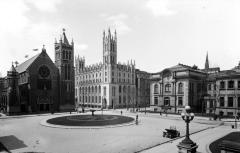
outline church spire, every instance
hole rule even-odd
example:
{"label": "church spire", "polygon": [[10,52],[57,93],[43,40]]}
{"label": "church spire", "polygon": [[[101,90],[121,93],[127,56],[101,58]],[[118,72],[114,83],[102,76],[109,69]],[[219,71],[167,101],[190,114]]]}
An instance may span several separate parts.
{"label": "church spire", "polygon": [[64,27],[63,29],[63,43],[67,44],[68,46],[69,44],[69,43],[67,38],[65,32],[66,31]]}
{"label": "church spire", "polygon": [[208,52],[207,52],[205,64],[205,69],[209,69],[209,63],[208,56]]}

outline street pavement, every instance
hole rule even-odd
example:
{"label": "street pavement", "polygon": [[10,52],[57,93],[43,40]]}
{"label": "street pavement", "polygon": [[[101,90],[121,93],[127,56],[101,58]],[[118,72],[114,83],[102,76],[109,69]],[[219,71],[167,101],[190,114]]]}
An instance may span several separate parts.
{"label": "street pavement", "polygon": [[[138,114],[140,123],[137,125],[133,125],[113,128],[93,129],[67,129],[53,128],[40,125],[40,122],[51,116],[61,116],[67,113],[38,115],[15,117],[4,117],[4,119],[0,119],[0,141],[12,152],[25,152],[30,151],[52,153],[122,153],[145,152],[176,152],[177,147],[176,146],[181,140],[180,138],[169,143],[170,139],[162,137],[163,130],[175,125],[183,137],[185,134],[185,124],[180,116],[172,115],[164,116],[166,115],[161,116],[158,114],[144,113],[132,113],[123,109],[123,115],[135,117]],[[191,135],[191,137],[199,146],[199,151],[206,152],[206,139],[210,141],[210,140],[229,132],[233,130],[228,126],[223,126],[217,127],[220,122],[218,121],[210,121],[206,118],[200,118],[196,117],[190,125],[190,132],[195,134]],[[116,110],[114,111],[104,111],[104,114],[120,114],[120,110]],[[95,113],[101,115],[101,111]],[[195,133],[195,132],[202,131],[202,132]]]}

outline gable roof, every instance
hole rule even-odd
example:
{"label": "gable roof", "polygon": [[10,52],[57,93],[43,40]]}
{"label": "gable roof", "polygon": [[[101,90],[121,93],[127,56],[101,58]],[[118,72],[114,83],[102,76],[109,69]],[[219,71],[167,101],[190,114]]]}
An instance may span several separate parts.
{"label": "gable roof", "polygon": [[16,71],[19,73],[25,72],[34,61],[38,58],[41,53],[40,53],[36,55],[22,63],[16,67]]}

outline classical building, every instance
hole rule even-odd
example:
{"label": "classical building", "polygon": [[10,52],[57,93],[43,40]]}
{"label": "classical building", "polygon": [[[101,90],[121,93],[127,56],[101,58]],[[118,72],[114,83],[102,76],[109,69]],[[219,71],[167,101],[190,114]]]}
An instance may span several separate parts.
{"label": "classical building", "polygon": [[150,101],[151,105],[150,107],[153,111],[170,112],[181,113],[184,108],[187,104],[193,108],[194,112],[201,112],[201,103],[203,99],[205,92],[205,81],[207,76],[206,73],[200,70],[195,66],[191,67],[183,64],[179,64],[169,68],[167,68],[160,72],[151,74],[150,81],[151,79],[150,88]]}
{"label": "classical building", "polygon": [[240,114],[239,110],[240,106],[240,64],[232,69],[230,70],[225,70],[221,71],[219,67],[210,67],[209,64],[208,54],[207,53],[204,69],[198,69],[196,65],[192,67],[185,65],[181,64],[165,69],[159,73],[155,73],[151,74],[150,81],[151,79],[150,88],[150,101],[152,110],[159,111],[165,111],[179,113],[182,111],[184,106],[188,105],[192,107],[194,112],[199,113],[215,114],[219,115],[220,114],[230,116],[234,116]]}
{"label": "classical building", "polygon": [[102,62],[92,65],[87,66],[85,62],[85,58],[77,56],[75,59],[76,70],[75,71],[75,99],[78,106],[83,107],[106,108],[117,108],[130,107],[134,106],[136,102],[135,95],[136,86],[135,85],[135,62],[129,62],[126,64],[122,64],[117,61],[117,35],[116,30],[113,35],[109,29],[107,33],[103,32],[103,51],[102,55],[103,57]]}
{"label": "classical building", "polygon": [[59,43],[55,42],[55,65],[48,55],[45,48],[43,46],[41,53],[38,54],[27,60],[21,64],[14,66],[12,63],[11,69],[7,72],[7,76],[3,78],[0,78],[0,109],[7,114],[12,114],[27,113],[38,112],[36,113],[55,111],[62,111],[72,109],[74,108],[74,74],[73,59],[74,55],[73,42],[70,46],[66,37],[65,33],[64,31]]}
{"label": "classical building", "polygon": [[218,72],[208,74],[207,83],[207,94],[205,97],[205,99],[206,113],[215,114],[220,114],[230,116],[234,116],[239,114],[240,102],[240,64],[234,68],[230,70],[216,71]]}

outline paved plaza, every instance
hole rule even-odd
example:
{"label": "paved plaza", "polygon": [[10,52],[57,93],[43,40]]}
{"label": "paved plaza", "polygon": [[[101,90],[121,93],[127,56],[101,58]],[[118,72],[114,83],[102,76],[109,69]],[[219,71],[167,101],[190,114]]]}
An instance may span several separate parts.
{"label": "paved plaza", "polygon": [[[104,128],[90,129],[92,128],[78,129],[68,129],[48,127],[40,124],[40,122],[52,116],[57,117],[67,114],[56,114],[52,115],[48,114],[44,115],[39,115],[16,117],[10,117],[5,119],[1,119],[0,134],[0,141],[12,152],[25,152],[30,151],[58,153],[80,153],[78,152],[86,153],[114,153],[153,152],[160,152],[162,153],[171,151],[176,153],[177,149],[176,145],[180,142],[182,138],[173,141],[169,141],[170,139],[162,137],[162,134],[165,128],[169,128],[171,126],[176,126],[177,129],[180,130],[181,136],[185,136],[185,124],[179,116],[172,115],[164,116],[166,115],[161,116],[158,114],[142,113],[138,113],[140,122],[139,125],[131,125],[119,127]],[[219,137],[232,131],[231,126],[217,126],[221,123],[218,121],[210,121],[205,118],[200,118],[196,117],[190,125],[190,133],[196,133],[190,136],[199,146],[199,152],[205,152],[206,148],[205,139],[209,142],[213,139]],[[120,114],[119,109],[114,111],[105,111],[104,114]],[[123,115],[135,117],[137,113],[132,113],[124,111]],[[96,112],[96,114],[101,114],[101,112]]]}

